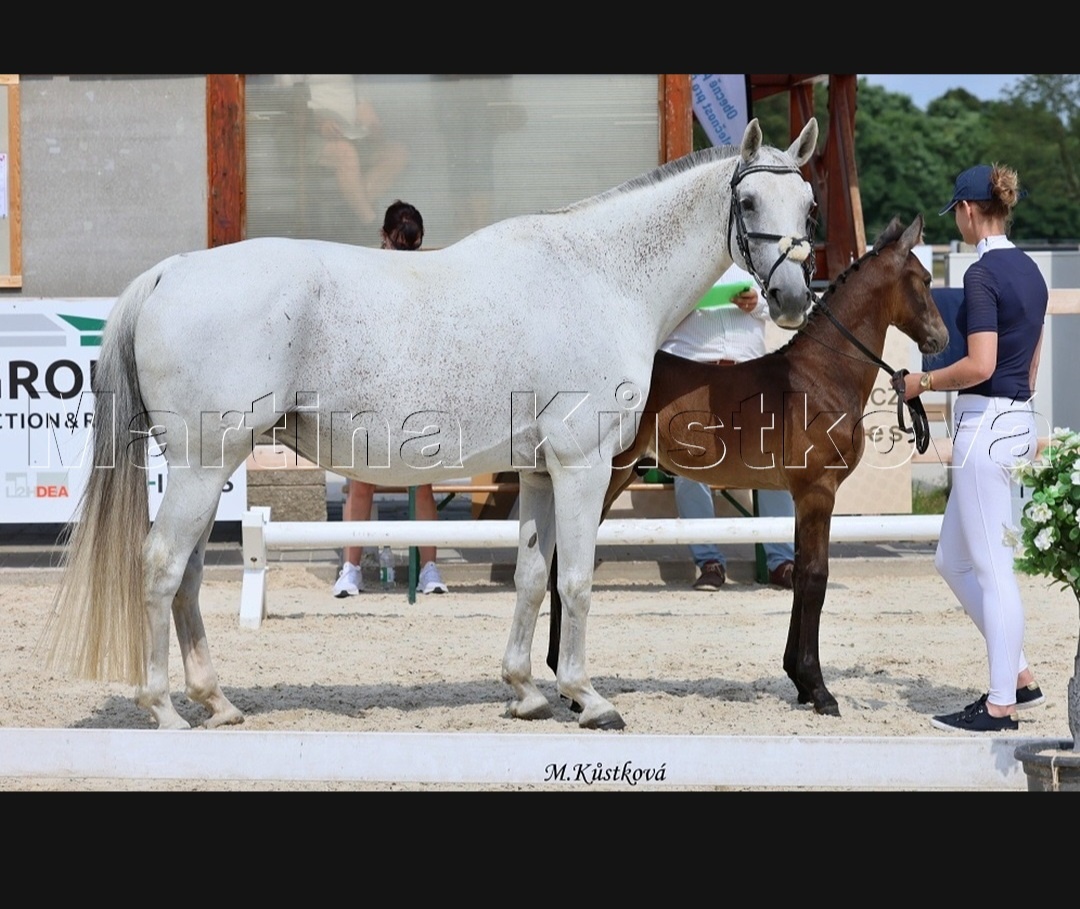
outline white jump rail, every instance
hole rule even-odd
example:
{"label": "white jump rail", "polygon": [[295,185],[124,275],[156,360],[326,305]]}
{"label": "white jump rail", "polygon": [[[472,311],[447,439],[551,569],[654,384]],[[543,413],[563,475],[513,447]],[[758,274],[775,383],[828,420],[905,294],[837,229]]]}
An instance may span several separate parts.
{"label": "white jump rail", "polygon": [[[266,578],[269,550],[334,548],[348,546],[377,547],[385,546],[400,547],[427,545],[456,548],[517,548],[519,527],[518,520],[471,521],[271,522],[269,507],[254,507],[245,512],[242,523],[243,575],[239,621],[241,627],[258,629],[266,615]],[[755,517],[751,518],[684,519],[613,519],[600,524],[597,545],[676,545],[694,543],[758,543],[791,540],[794,534],[794,518]],[[942,515],[882,515],[878,516],[834,516],[831,523],[830,540],[834,542],[854,542],[935,541],[940,535]]]}

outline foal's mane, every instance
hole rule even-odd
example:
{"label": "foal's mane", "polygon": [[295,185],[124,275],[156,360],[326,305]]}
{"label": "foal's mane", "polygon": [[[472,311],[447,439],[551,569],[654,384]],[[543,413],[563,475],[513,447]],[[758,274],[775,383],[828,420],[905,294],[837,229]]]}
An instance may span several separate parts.
{"label": "foal's mane", "polygon": [[[867,261],[874,259],[885,246],[899,240],[905,229],[899,218],[894,217],[867,251],[835,278],[820,295],[819,299],[824,302],[834,294],[840,286],[845,284],[850,276],[858,272]],[[805,326],[786,344],[776,352],[783,352],[800,338],[800,335],[821,320],[821,307],[815,304],[811,309]]]}
{"label": "foal's mane", "polygon": [[639,188],[658,184],[676,175],[710,162],[735,157],[741,153],[740,146],[724,145],[702,149],[664,163],[651,171],[628,180],[614,187],[592,196],[560,208],[546,210],[544,214],[556,214],[575,211],[600,203],[614,196],[634,191]]}

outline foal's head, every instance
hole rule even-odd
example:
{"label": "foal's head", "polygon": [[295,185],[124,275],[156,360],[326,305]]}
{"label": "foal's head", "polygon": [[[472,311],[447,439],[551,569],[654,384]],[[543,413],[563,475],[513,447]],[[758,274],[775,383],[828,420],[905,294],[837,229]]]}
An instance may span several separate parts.
{"label": "foal's head", "polygon": [[887,262],[889,276],[884,283],[884,298],[881,303],[887,310],[890,324],[894,325],[914,340],[923,354],[930,355],[943,351],[949,342],[948,330],[934,301],[930,289],[932,276],[913,253],[913,247],[922,242],[923,217],[919,214],[906,230],[897,217],[893,219],[873,244],[873,255]]}
{"label": "foal's head", "polygon": [[918,344],[920,352],[926,354],[942,353],[948,343],[948,329],[929,289],[933,278],[911,250],[922,241],[922,215],[917,215],[914,221],[905,229],[899,219],[894,218],[874,243],[874,248],[879,255],[892,255],[900,258],[899,271],[889,285],[887,304],[890,310],[889,322]]}

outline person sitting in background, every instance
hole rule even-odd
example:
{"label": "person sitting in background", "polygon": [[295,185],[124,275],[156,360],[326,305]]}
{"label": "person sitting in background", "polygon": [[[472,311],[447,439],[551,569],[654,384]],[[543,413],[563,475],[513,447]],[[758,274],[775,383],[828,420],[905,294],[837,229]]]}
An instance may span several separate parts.
{"label": "person sitting in background", "polygon": [[316,162],[334,174],[341,197],[347,204],[360,225],[374,225],[377,221],[377,200],[386,194],[409,161],[404,143],[387,137],[380,119],[371,101],[361,93],[361,87],[351,75],[339,74],[316,75],[308,76],[309,102],[315,131],[321,141]]}
{"label": "person sitting in background", "polygon": [[[397,200],[386,209],[381,233],[383,249],[418,250],[422,243],[424,232],[423,220],[419,211],[411,204]],[[334,596],[339,598],[359,594],[364,588],[361,569],[362,547],[350,546],[345,548],[343,565],[333,589]],[[347,484],[342,516],[344,520],[370,520],[375,485],[351,479]],[[421,565],[418,588],[424,594],[441,594],[449,591],[436,566],[436,546],[420,546],[419,550]],[[415,503],[416,518],[427,521],[437,519],[438,513],[431,484],[416,486]]]}
{"label": "person sitting in background", "polygon": [[[733,264],[721,277],[718,284],[747,283],[748,289],[731,297],[730,304],[696,309],[679,324],[661,346],[661,350],[686,359],[722,365],[731,365],[765,355],[765,327],[768,316],[767,303],[748,272]],[[674,478],[674,491],[677,511],[680,518],[712,518],[716,517],[713,489],[707,484],[677,474]],[[697,590],[719,590],[726,581],[726,558],[716,544],[690,544],[689,549],[700,573],[692,587]],[[793,587],[794,557],[793,543],[763,543],[771,584],[788,589]],[[759,515],[788,518],[794,515],[794,502],[788,490],[761,490],[757,492]]]}

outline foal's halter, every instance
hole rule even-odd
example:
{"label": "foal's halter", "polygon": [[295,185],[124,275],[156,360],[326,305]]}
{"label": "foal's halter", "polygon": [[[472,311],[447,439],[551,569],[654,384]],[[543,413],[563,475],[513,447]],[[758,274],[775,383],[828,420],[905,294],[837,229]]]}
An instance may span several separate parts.
{"label": "foal's halter", "polygon": [[[731,199],[729,210],[728,237],[734,221],[736,240],[748,270],[758,282],[767,298],[769,294],[769,281],[779,266],[789,258],[801,263],[805,274],[808,301],[812,299],[809,289],[815,270],[813,247],[814,218],[810,216],[807,220],[806,233],[799,237],[747,231],[742,210],[736,189],[741,181],[750,174],[761,172],[797,174],[802,179],[799,169],[788,165],[767,165],[759,164],[736,168],[730,181]],[[754,263],[749,244],[750,239],[776,241],[781,252],[763,279]]]}
{"label": "foal's halter", "polygon": [[[928,449],[930,438],[929,422],[923,404],[918,396],[905,403],[905,375],[910,374],[908,369],[895,370],[871,351],[838,320],[827,305],[826,298],[837,288],[835,283],[830,285],[818,300],[816,306],[822,311],[845,338],[873,363],[889,374],[892,387],[898,393],[897,414],[899,428],[907,434],[913,435],[917,451],[922,455]],[[906,403],[910,412],[912,423],[911,430],[906,426],[904,416],[904,407]],[[872,250],[867,256],[874,256],[878,253]]]}

